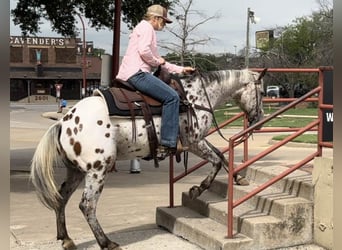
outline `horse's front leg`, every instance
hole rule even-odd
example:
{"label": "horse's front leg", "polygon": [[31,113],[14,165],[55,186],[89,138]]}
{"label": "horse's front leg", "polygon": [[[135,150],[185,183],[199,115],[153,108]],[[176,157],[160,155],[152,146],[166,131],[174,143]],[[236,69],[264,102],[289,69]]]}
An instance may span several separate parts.
{"label": "horse's front leg", "polygon": [[98,168],[103,168],[103,170],[101,171],[90,170],[87,174],[85,180],[85,188],[79,206],[85,217],[101,249],[116,250],[122,250],[117,243],[113,242],[107,237],[99,223],[96,217],[96,208],[98,200],[102,192],[104,184],[105,178],[105,172],[104,167],[101,167],[101,165],[97,165]]}
{"label": "horse's front leg", "polygon": [[[205,139],[199,142],[195,147],[191,148],[191,152],[202,158],[207,160],[213,164],[213,167],[207,177],[201,182],[200,186],[194,185],[189,191],[190,199],[194,199],[201,195],[204,191],[208,189],[215,178],[217,174],[222,167],[222,165],[228,166],[228,163],[224,156],[222,152],[220,151],[214,146]],[[235,182],[239,185],[249,185],[248,180],[244,177],[238,174],[234,175]]]}
{"label": "horse's front leg", "polygon": [[194,185],[194,186],[190,188],[189,193],[191,199],[194,199],[201,195],[206,189],[208,189],[215,178],[217,174],[221,168],[224,160],[224,157],[221,158],[220,151],[207,141],[205,140],[201,140],[198,144],[194,146],[192,145],[190,149],[190,151],[203,159],[205,159],[212,163],[213,166],[210,172],[206,178],[201,182],[200,186]]}

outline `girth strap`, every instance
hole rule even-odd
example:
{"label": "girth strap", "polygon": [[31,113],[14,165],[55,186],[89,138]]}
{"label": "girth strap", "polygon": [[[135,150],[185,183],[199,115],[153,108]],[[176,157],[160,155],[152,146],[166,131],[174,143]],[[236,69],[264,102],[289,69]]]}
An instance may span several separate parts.
{"label": "girth strap", "polygon": [[[136,130],[135,115],[133,106],[129,99],[125,93],[120,87],[119,89],[120,91],[126,100],[131,114],[132,122],[132,141],[136,141]],[[114,89],[110,89],[111,91]]]}
{"label": "girth strap", "polygon": [[[158,140],[152,115],[152,113],[148,104],[145,103],[147,102],[143,102],[142,104],[141,102],[141,106],[144,117],[146,129],[148,137],[150,152],[151,155],[154,160],[154,164],[157,169],[159,167],[159,163],[157,157]],[[144,96],[142,96],[143,98],[144,100]]]}

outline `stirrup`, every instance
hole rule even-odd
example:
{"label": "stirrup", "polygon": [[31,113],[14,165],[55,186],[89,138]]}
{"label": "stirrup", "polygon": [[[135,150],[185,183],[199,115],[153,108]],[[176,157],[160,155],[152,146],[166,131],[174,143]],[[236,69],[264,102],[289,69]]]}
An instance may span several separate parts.
{"label": "stirrup", "polygon": [[177,140],[176,153],[180,154],[179,153],[185,152],[183,151],[188,151],[189,149],[189,147],[187,146],[183,146],[180,140],[179,139]]}

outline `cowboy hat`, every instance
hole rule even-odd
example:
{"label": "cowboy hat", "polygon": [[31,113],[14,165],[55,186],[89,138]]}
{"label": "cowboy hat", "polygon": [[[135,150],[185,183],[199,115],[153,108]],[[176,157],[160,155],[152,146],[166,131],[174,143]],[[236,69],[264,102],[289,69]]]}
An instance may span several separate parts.
{"label": "cowboy hat", "polygon": [[157,5],[152,5],[149,7],[148,7],[146,15],[147,14],[148,14],[163,18],[166,23],[172,23],[172,21],[171,20],[167,18],[167,12],[166,8],[165,8],[160,5],[156,4]]}

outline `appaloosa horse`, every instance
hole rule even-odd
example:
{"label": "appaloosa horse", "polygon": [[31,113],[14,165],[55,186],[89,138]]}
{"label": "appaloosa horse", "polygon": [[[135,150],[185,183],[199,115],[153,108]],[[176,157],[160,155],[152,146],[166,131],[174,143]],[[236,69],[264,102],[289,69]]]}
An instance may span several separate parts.
{"label": "appaloosa horse", "polygon": [[[85,180],[85,186],[79,206],[85,217],[99,245],[103,249],[117,250],[121,249],[117,243],[111,241],[103,231],[96,217],[96,207],[104,185],[106,176],[116,161],[145,157],[150,155],[147,134],[144,120],[140,118],[135,118],[136,132],[136,140],[132,140],[132,120],[128,117],[121,117],[109,116],[105,100],[100,96],[91,96],[81,100],[66,113],[63,118],[50,127],[39,143],[32,160],[31,171],[31,179],[36,189],[39,199],[47,207],[55,211],[57,224],[57,238],[63,241],[62,245],[66,249],[75,249],[75,245],[68,235],[65,222],[65,209],[67,202],[82,180]],[[189,105],[193,108],[192,119],[189,118],[187,113],[181,113],[179,118],[180,136],[183,144],[189,147],[189,151],[202,158],[212,163],[213,167],[210,173],[199,186],[195,186],[190,189],[190,193],[193,198],[197,197],[209,187],[222,165],[227,163],[222,153],[204,139],[212,124],[214,109],[231,99],[235,101],[246,114],[250,123],[255,123],[263,117],[262,101],[263,89],[261,78],[261,74],[246,69],[244,70],[231,70],[211,72],[203,74],[197,73],[181,80]],[[58,190],[54,177],[54,167],[66,166],[67,174],[64,182]],[[159,137],[161,118],[157,115],[153,120]]]}

